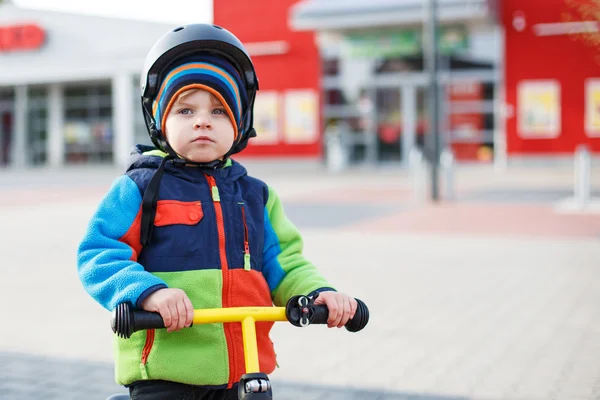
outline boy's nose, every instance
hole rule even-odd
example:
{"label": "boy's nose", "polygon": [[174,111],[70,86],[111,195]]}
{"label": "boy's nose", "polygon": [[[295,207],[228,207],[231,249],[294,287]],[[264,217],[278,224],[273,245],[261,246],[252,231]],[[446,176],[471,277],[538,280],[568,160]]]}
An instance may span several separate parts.
{"label": "boy's nose", "polygon": [[211,124],[209,119],[203,116],[199,116],[196,120],[194,124],[194,128],[199,129],[206,129],[211,128]]}

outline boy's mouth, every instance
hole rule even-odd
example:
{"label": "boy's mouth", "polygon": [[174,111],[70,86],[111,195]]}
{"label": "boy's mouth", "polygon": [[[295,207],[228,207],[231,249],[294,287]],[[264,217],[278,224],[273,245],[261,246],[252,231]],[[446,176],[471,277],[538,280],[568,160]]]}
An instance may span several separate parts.
{"label": "boy's mouth", "polygon": [[194,138],[194,142],[207,141],[213,142],[213,141],[210,137],[206,136],[200,136],[195,139]]}

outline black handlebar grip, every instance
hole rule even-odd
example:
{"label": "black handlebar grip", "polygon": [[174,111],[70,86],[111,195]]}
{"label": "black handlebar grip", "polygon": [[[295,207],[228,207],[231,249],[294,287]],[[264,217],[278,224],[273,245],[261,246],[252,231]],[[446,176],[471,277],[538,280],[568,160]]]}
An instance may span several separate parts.
{"label": "black handlebar grip", "polygon": [[329,311],[328,312],[328,307],[324,305],[317,305],[313,306],[313,312],[312,319],[310,323],[313,324],[326,324],[328,319]]}
{"label": "black handlebar grip", "polygon": [[[345,328],[350,332],[357,332],[363,329],[367,324],[369,320],[369,311],[365,303],[358,299],[354,299],[357,301],[357,309],[355,314],[353,318],[346,323]],[[329,312],[327,306],[323,305],[313,306],[313,314],[311,324],[326,324],[327,322]]]}
{"label": "black handlebar grip", "polygon": [[127,303],[121,303],[114,310],[111,317],[111,327],[114,333],[123,338],[129,338],[135,332],[148,329],[159,329],[165,327],[164,322],[159,313],[133,309],[131,305]]}

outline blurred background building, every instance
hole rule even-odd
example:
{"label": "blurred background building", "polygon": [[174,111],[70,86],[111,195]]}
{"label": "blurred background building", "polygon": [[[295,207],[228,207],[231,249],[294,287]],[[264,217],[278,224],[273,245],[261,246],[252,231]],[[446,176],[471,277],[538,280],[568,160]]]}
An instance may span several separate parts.
{"label": "blurred background building", "polygon": [[[255,108],[258,137],[252,140],[243,157],[301,157],[319,159],[327,156],[327,137],[341,132],[351,163],[407,163],[411,149],[422,147],[428,130],[427,73],[424,67],[423,32],[426,0],[260,0],[261,5],[244,0],[213,0],[214,22],[231,30],[246,44],[258,71],[260,87]],[[579,143],[600,151],[600,35],[598,27],[598,4],[592,0],[438,0],[442,138],[444,145],[450,147],[459,161],[505,163],[510,156],[570,154]],[[135,143],[149,143],[139,103],[139,72],[148,49],[158,37],[175,25],[19,8],[12,4],[1,4],[0,13],[0,165],[22,166],[91,163],[126,163],[128,149]]]}
{"label": "blurred background building", "polygon": [[1,144],[0,161],[1,165],[58,165],[75,163],[122,162],[132,144],[137,141],[148,142],[139,99],[139,74],[146,54],[156,38],[173,28],[172,24],[165,24],[20,8],[11,4],[2,4],[0,8],[0,140]]}
{"label": "blurred background building", "polygon": [[[294,29],[315,30],[322,66],[323,120],[326,132],[332,126],[341,124],[344,131],[352,132],[347,138],[352,150],[351,160],[372,162],[389,160],[407,162],[409,153],[415,146],[423,147],[425,134],[428,130],[428,106],[427,87],[429,83],[424,57],[424,31],[428,6],[426,0],[365,2],[361,1],[313,1],[300,2],[293,7],[289,18]],[[478,152],[482,149],[492,150],[495,124],[493,102],[499,80],[498,71],[501,50],[499,28],[495,21],[495,11],[488,0],[448,1],[438,1],[440,66],[442,71],[441,82],[448,89],[441,93],[447,119],[444,126],[458,158],[473,160],[481,156]]]}

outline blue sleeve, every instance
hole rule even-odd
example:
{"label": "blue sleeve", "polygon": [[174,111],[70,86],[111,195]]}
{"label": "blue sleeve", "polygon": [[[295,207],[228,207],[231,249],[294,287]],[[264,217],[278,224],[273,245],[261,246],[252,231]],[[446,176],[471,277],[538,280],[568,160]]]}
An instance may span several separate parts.
{"label": "blue sleeve", "polygon": [[271,292],[275,291],[275,290],[286,275],[278,260],[278,256],[282,252],[279,240],[271,224],[267,210],[265,206],[264,217],[264,239],[263,262],[263,274],[267,282]]}
{"label": "blue sleeve", "polygon": [[99,303],[110,312],[120,303],[127,302],[138,307],[141,300],[154,291],[167,286],[164,281],[147,272],[137,261],[137,251],[122,237],[136,238],[139,244],[139,233],[134,230],[139,228],[139,223],[136,223],[142,200],[139,189],[132,179],[125,175],[117,179],[103,199],[92,217],[85,235],[78,248],[77,259],[78,274],[85,290]]}

